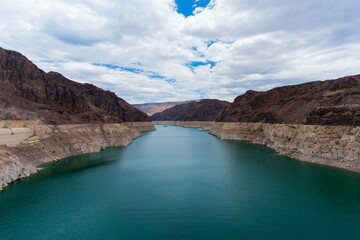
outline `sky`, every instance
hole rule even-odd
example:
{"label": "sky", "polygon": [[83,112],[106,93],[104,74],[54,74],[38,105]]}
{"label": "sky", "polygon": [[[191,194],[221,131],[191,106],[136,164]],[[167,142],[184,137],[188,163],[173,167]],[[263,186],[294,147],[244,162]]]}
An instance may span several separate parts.
{"label": "sky", "polygon": [[120,97],[131,103],[178,101],[194,99],[213,98],[231,101],[237,96],[249,90],[263,91],[280,86],[318,80],[334,79],[339,77],[360,74],[360,0],[354,0],[165,0],[0,0],[0,47],[21,52],[44,71],[56,71],[75,81],[91,83],[104,89],[113,91]]}

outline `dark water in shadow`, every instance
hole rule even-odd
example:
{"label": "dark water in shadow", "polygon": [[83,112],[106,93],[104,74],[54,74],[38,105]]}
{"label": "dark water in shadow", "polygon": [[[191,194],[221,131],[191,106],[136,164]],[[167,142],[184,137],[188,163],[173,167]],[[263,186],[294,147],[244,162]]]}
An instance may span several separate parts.
{"label": "dark water in shadow", "polygon": [[360,174],[350,172],[339,169],[302,162],[277,155],[266,147],[238,141],[223,141],[200,130],[158,125],[158,131],[146,133],[127,147],[110,148],[99,153],[82,155],[47,164],[46,169],[29,178],[16,182],[0,193],[0,239],[208,239],[360,239]]}

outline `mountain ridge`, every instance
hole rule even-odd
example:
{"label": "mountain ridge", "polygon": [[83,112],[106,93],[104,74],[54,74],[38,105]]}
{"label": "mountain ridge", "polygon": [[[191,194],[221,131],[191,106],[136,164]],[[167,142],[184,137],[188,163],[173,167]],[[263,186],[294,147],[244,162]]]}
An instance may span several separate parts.
{"label": "mountain ridge", "polygon": [[37,119],[45,123],[57,124],[80,123],[101,123],[134,122],[151,121],[146,114],[131,105],[111,91],[106,91],[91,84],[85,83],[84,84],[73,81],[56,72],[49,72],[47,73],[40,69],[23,55],[18,52],[0,48],[0,118],[10,120],[20,120]]}
{"label": "mountain ridge", "polygon": [[182,104],[188,103],[192,101],[199,101],[197,100],[189,100],[185,101],[171,101],[167,102],[151,103],[136,104],[132,104],[132,105],[141,110],[150,116],[156,113],[161,112],[167,109],[177,105]]}
{"label": "mountain ridge", "polygon": [[278,87],[267,91],[261,92],[250,90],[236,98],[229,108],[224,111],[216,120],[218,122],[255,122],[296,124],[319,125],[347,125],[360,126],[360,75],[353,75],[332,80],[308,82],[301,84]]}
{"label": "mountain ridge", "polygon": [[216,99],[204,99],[199,101],[192,101],[188,103],[184,104],[177,105],[162,112],[152,115],[151,118],[154,121],[214,121],[221,113],[225,109],[230,106],[229,102]]}

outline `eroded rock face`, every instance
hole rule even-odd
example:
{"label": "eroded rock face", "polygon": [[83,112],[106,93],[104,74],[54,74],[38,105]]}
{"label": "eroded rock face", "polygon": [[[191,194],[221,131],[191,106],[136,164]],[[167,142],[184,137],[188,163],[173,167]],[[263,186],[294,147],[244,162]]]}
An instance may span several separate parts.
{"label": "eroded rock face", "polygon": [[222,139],[237,140],[244,140],[267,146],[275,150],[280,154],[306,161],[343,168],[354,171],[360,172],[360,127],[346,126],[328,126],[312,125],[290,124],[237,123],[214,123],[210,133],[215,135]]}
{"label": "eroded rock face", "polygon": [[40,69],[20,53],[0,48],[0,119],[16,120],[37,119],[48,124],[98,123],[137,122],[150,121],[146,114],[132,106],[122,99],[117,97],[114,92],[105,91],[90,84],[83,84],[72,81],[55,72],[46,73]]}
{"label": "eroded rock face", "polygon": [[253,122],[276,123],[299,124],[339,125],[345,125],[360,126],[360,75],[356,75],[333,80],[321,81],[313,82],[290,86],[275,88],[265,92],[248,91],[244,94],[237,97],[228,109],[223,112],[217,120],[219,122]]}
{"label": "eroded rock face", "polygon": [[152,115],[151,118],[154,121],[213,121],[218,118],[225,109],[230,106],[230,102],[222,101],[215,99],[204,99],[206,100],[194,101],[189,103],[177,105],[162,112]]}
{"label": "eroded rock face", "polygon": [[10,151],[5,150],[7,149],[0,149],[0,190],[1,190],[8,185],[8,183],[12,182],[20,178],[22,178],[30,176],[30,174],[37,172],[36,167],[35,167],[30,164],[25,164],[20,161],[17,156],[13,155]]}

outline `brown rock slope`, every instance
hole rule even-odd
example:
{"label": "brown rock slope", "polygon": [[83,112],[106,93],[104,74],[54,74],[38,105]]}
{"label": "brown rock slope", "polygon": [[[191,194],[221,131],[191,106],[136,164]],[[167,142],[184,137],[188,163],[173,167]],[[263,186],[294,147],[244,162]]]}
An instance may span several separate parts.
{"label": "brown rock slope", "polygon": [[103,90],[91,84],[82,84],[70,80],[58,73],[54,72],[45,73],[20,53],[0,48],[0,119],[17,120],[37,119],[48,124],[101,123],[137,122],[150,121],[146,114],[132,106],[122,99],[117,97],[113,92]]}
{"label": "brown rock slope", "polygon": [[153,103],[137,104],[133,104],[133,106],[139,109],[144,112],[150,116],[156,113],[161,112],[176,105],[188,103],[191,101],[180,101],[178,102],[171,102]]}
{"label": "brown rock slope", "polygon": [[213,121],[220,116],[220,115],[226,108],[230,106],[230,102],[222,101],[215,99],[206,99],[197,102],[195,101],[185,104],[177,105],[164,111],[160,113],[157,113],[151,116],[152,121]]}
{"label": "brown rock slope", "polygon": [[248,91],[244,94],[237,97],[228,109],[223,112],[217,120],[219,122],[255,122],[276,123],[326,125],[339,125],[360,126],[360,75],[356,75],[332,80],[311,82],[302,84],[275,88],[265,92]]}

